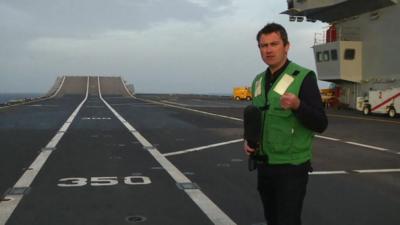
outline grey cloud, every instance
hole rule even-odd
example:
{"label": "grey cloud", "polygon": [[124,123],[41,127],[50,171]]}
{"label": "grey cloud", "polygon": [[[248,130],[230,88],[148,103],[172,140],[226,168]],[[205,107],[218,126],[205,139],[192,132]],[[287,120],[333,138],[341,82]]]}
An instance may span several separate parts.
{"label": "grey cloud", "polygon": [[31,20],[26,25],[25,30],[29,30],[33,36],[68,36],[72,37],[85,36],[111,29],[118,30],[138,30],[145,29],[154,23],[161,22],[170,19],[186,21],[197,21],[209,16],[213,16],[222,12],[213,10],[213,8],[222,6],[230,3],[230,0],[218,1],[209,1],[209,7],[204,7],[191,1],[181,0],[142,0],[138,1],[126,0],[71,0],[67,1],[63,0],[38,0],[33,3],[29,0],[19,0],[15,1],[9,1],[7,5],[10,10],[23,13],[29,16]]}

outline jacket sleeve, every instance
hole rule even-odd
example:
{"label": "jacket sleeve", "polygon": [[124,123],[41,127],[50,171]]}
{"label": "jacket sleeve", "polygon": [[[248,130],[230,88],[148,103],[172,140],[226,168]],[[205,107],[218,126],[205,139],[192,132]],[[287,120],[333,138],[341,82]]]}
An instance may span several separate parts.
{"label": "jacket sleeve", "polygon": [[321,98],[320,92],[318,86],[316,77],[314,72],[311,71],[304,79],[299,93],[300,105],[298,109],[294,111],[294,114],[305,127],[315,132],[321,133],[327,128],[328,122]]}

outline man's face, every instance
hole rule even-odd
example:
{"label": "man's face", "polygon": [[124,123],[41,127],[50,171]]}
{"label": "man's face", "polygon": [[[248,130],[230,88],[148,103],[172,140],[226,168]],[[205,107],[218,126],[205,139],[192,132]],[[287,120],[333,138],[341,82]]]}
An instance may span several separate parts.
{"label": "man's face", "polygon": [[286,61],[289,48],[289,43],[286,45],[284,45],[283,41],[279,33],[275,32],[267,34],[263,34],[260,36],[259,45],[260,53],[263,60],[271,69],[277,69],[281,67]]}

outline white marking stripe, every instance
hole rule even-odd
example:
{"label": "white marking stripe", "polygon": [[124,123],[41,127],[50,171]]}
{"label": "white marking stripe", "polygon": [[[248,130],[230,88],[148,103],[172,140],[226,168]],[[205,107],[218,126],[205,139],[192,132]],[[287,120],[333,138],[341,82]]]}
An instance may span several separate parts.
{"label": "white marking stripe", "polygon": [[368,170],[354,170],[355,172],[362,173],[381,173],[396,172],[400,172],[400,169],[372,169]]}
{"label": "white marking stripe", "polygon": [[55,93],[50,97],[48,98],[53,98],[54,97],[58,94],[61,89],[61,88],[63,85],[66,78],[66,76],[63,76],[62,82],[61,83]]}
{"label": "white marking stripe", "polygon": [[29,187],[39,172],[42,167],[45,163],[52,152],[50,151],[42,151],[37,157],[31,165],[28,170],[26,170],[24,174],[22,176],[17,182],[14,186],[15,187]]}
{"label": "white marking stripe", "polygon": [[328,114],[327,115],[335,117],[344,118],[354,119],[370,121],[375,121],[389,123],[393,123],[400,124],[400,122],[399,121],[389,120],[380,119],[370,118],[360,117],[350,116],[335,114],[330,114],[332,113]]}
{"label": "white marking stripe", "polygon": [[344,174],[348,175],[352,173],[385,173],[396,172],[400,172],[400,168],[396,168],[394,169],[369,169],[357,170],[353,170],[343,171],[345,170],[337,171],[314,171],[308,174],[312,175],[329,175]]}
{"label": "white marking stripe", "polygon": [[318,138],[325,139],[335,141],[340,141],[340,139],[333,138],[324,136],[316,135],[314,136]]}
{"label": "white marking stripe", "polygon": [[[13,188],[25,187],[29,187],[53,151],[41,151],[34,161],[17,182]],[[5,225],[7,221],[24,196],[22,195],[7,195],[3,198],[11,200],[7,201],[0,201],[0,225]],[[46,146],[47,149],[55,148],[57,144],[61,139],[63,135],[68,128],[69,127],[64,124],[56,134]],[[66,123],[72,122],[74,118],[81,108],[84,103],[87,99],[88,95],[89,83],[89,76],[87,79],[87,84],[86,95],[83,101],[81,102],[68,119]]]}
{"label": "white marking stripe", "polygon": [[368,145],[362,144],[354,142],[344,142],[346,143],[354,145],[363,147],[377,150],[382,151],[389,151],[389,150],[384,148]]}
{"label": "white marking stripe", "polygon": [[183,154],[191,152],[198,151],[210,148],[221,146],[225,145],[240,142],[244,140],[242,139],[238,139],[234,140],[225,142],[218,143],[205,146],[193,148],[179,151],[168,153],[163,154],[163,156],[169,156]]}
{"label": "white marking stripe", "polygon": [[191,106],[189,105],[180,103],[168,101],[166,100],[161,100],[161,102],[166,103],[177,105],[185,107]]}
{"label": "white marking stripe", "polygon": [[62,137],[64,133],[65,132],[60,132],[56,133],[56,134],[46,146],[46,148],[54,148]]}
{"label": "white marking stripe", "polygon": [[308,174],[313,175],[328,175],[343,174],[348,174],[348,172],[344,171],[314,171]]}
{"label": "white marking stripe", "polygon": [[122,80],[122,77],[120,77],[122,83],[125,89],[129,96],[132,96],[130,97],[135,98],[135,96],[133,96],[131,92],[130,92],[126,86],[125,82]]}
{"label": "white marking stripe", "polygon": [[64,123],[64,124],[59,131],[61,132],[65,132],[69,127],[71,123],[72,122],[68,122]]}
{"label": "white marking stripe", "polygon": [[198,189],[186,189],[185,191],[192,199],[203,211],[210,219],[215,224],[228,225],[232,225],[237,224],[234,222],[219,209],[203,192]]}
{"label": "white marking stripe", "polygon": [[211,113],[203,111],[192,109],[170,104],[158,102],[156,101],[143,99],[137,98],[135,98],[146,102],[150,102],[156,104],[168,106],[170,107],[182,109],[195,112],[204,114],[209,115],[215,116],[223,118],[225,118],[238,121],[243,121],[243,120],[238,118],[226,116],[213,113]]}
{"label": "white marking stripe", "polygon": [[[221,225],[235,225],[236,223],[229,218],[221,209],[200,190],[196,189],[197,190],[184,190],[188,195],[199,207],[209,218],[214,224]],[[189,179],[181,172],[164,156],[154,147],[138,132],[135,130],[131,131],[132,135],[139,141],[160,164],[177,183],[191,183],[190,179]],[[135,129],[131,125],[110,106],[103,98],[101,94],[100,87],[100,82],[98,78],[99,94],[100,98],[113,113],[124,125],[128,130]]]}

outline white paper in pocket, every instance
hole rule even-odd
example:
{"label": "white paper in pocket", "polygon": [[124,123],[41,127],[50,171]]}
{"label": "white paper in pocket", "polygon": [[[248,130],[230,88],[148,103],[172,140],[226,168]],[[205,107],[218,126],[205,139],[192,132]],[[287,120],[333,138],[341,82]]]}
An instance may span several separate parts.
{"label": "white paper in pocket", "polygon": [[294,80],[293,76],[286,74],[285,73],[273,90],[280,95],[283,95]]}

